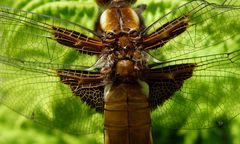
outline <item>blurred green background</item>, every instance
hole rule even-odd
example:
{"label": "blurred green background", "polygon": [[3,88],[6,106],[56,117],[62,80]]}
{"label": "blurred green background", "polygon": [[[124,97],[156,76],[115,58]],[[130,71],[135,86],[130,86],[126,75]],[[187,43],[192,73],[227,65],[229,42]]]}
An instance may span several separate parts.
{"label": "blurred green background", "polygon": [[[46,143],[55,144],[99,144],[103,143],[103,133],[98,133],[84,136],[70,135],[55,129],[49,129],[43,126],[38,125],[18,114],[12,111],[3,105],[0,105],[0,144],[42,144]],[[31,0],[20,0],[16,1],[12,0],[1,0],[0,5],[5,6],[22,9],[55,16],[78,23],[84,23],[85,26],[92,29],[97,12],[96,6],[93,0]],[[155,144],[166,144],[170,143],[181,144],[190,144],[194,143],[201,144],[240,144],[240,117],[236,117],[229,123],[222,127],[200,130],[173,130],[160,127],[154,128],[153,135]],[[151,1],[145,0],[139,0],[138,3],[145,3],[149,6],[144,15],[146,16],[146,26],[153,22],[153,16],[155,20],[162,15],[161,14],[177,6],[180,1],[176,2],[168,0],[155,0]],[[222,0],[214,0],[219,2]],[[157,5],[161,5],[161,7],[157,7]]]}

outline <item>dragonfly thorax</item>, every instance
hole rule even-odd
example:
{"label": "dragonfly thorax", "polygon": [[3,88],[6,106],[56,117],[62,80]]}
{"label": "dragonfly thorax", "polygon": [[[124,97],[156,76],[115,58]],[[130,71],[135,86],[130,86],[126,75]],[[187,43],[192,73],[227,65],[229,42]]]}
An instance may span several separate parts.
{"label": "dragonfly thorax", "polygon": [[137,80],[141,75],[141,71],[142,71],[147,68],[147,60],[146,56],[141,50],[135,49],[126,49],[122,48],[122,49],[112,51],[107,54],[104,54],[102,58],[101,59],[103,63],[102,64],[101,73],[106,76],[106,80],[113,81],[117,81],[126,82],[134,80]]}
{"label": "dragonfly thorax", "polygon": [[135,74],[134,66],[134,62],[130,60],[121,60],[117,62],[116,67],[116,75],[119,75],[121,77],[125,77],[134,76]]}
{"label": "dragonfly thorax", "polygon": [[134,79],[135,79],[140,76],[139,75],[140,71],[141,71],[146,68],[147,59],[145,54],[142,48],[142,37],[139,31],[134,29],[127,28],[123,30],[118,32],[111,31],[109,32],[105,32],[104,36],[102,38],[103,43],[105,44],[105,48],[100,59],[102,61],[101,64],[102,68],[101,70],[102,74],[106,75],[107,79],[107,80],[112,81],[117,80],[124,81],[128,81]]}
{"label": "dragonfly thorax", "polygon": [[140,71],[146,67],[146,55],[143,54],[142,45],[141,25],[141,21],[139,15],[135,10],[131,8],[130,4],[135,2],[135,0],[114,0],[110,1],[106,0],[101,0],[96,2],[101,5],[107,5],[107,9],[100,15],[99,22],[98,31],[102,32],[102,41],[105,47],[98,62],[96,67],[101,68],[101,73],[106,76],[105,81],[129,81],[135,79],[139,76]]}

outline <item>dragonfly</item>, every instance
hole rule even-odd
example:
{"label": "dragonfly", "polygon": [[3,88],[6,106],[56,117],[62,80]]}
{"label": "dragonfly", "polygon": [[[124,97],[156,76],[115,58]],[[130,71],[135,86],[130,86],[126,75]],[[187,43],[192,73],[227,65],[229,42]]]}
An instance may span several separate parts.
{"label": "dragonfly", "polygon": [[[143,13],[147,6],[143,4],[134,7],[136,0],[95,0],[101,8],[93,30],[79,24],[50,16],[1,6],[0,11],[0,102],[10,108],[33,121],[51,128],[57,128],[73,134],[84,134],[93,133],[100,129],[104,132],[104,144],[153,144],[151,129],[154,123],[170,128],[198,129],[214,127],[218,124],[230,121],[239,114],[240,102],[239,96],[240,92],[240,52],[239,43],[240,25],[239,21],[240,13],[240,2],[232,0],[226,0],[218,5],[204,0],[195,0],[187,2],[165,14],[147,26],[144,22]],[[92,57],[96,59],[92,65],[87,64],[83,61],[92,61]]]}

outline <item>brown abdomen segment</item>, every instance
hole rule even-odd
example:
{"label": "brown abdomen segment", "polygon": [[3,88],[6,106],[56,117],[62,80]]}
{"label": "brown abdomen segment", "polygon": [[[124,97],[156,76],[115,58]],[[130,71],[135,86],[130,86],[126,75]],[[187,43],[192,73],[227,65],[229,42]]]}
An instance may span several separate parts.
{"label": "brown abdomen segment", "polygon": [[141,87],[137,82],[133,84],[120,84],[116,86],[110,86],[106,88],[105,102],[104,111],[104,122],[105,144],[152,144],[151,129],[150,110],[147,99],[146,95],[142,91]]}

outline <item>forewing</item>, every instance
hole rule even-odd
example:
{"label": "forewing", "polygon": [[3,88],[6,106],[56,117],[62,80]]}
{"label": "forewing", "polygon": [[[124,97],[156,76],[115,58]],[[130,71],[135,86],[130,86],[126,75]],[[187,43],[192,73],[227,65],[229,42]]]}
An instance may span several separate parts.
{"label": "forewing", "polygon": [[[59,70],[76,70],[79,78],[80,76],[91,77],[91,72],[86,76],[87,71],[82,71],[95,63],[96,57],[92,57],[84,55],[71,48],[67,45],[60,44],[57,40],[57,35],[62,38],[70,37],[74,39],[79,35],[82,39],[86,39],[85,42],[93,41],[92,38],[87,39],[86,37],[93,37],[94,34],[87,29],[79,25],[73,23],[48,16],[2,7],[0,7],[0,86],[0,102],[17,112],[32,120],[49,127],[54,127],[70,133],[81,134],[91,133],[103,128],[102,127],[102,116],[88,106],[87,102],[80,100],[83,93],[79,93],[77,96],[72,90],[70,85],[64,84],[63,79],[59,74]],[[100,92],[96,93],[84,93],[84,96],[90,99],[94,97],[101,97],[103,93],[102,89],[94,88]],[[78,91],[90,91],[92,82],[87,82],[88,86],[78,85]],[[100,80],[98,84],[100,86]]]}
{"label": "forewing", "polygon": [[[152,64],[152,69],[162,69],[182,65],[197,64],[189,78],[187,78],[188,74],[174,78],[175,82],[179,79],[185,80],[179,89],[172,89],[173,86],[178,86],[171,83],[171,88],[169,87],[169,83],[161,80],[150,85],[150,92],[149,94],[150,100],[157,96],[158,99],[165,94],[169,96],[164,103],[158,102],[158,106],[152,115],[154,123],[159,124],[164,127],[193,129],[214,127],[221,123],[224,124],[239,114],[240,102],[239,96],[240,94],[240,60],[239,43],[240,25],[239,21],[240,15],[240,6],[233,6],[233,4],[239,4],[239,1],[230,1],[230,0],[220,5],[213,4],[205,1],[192,1],[174,10],[167,15],[163,16],[154,26],[155,27],[162,25],[182,15],[190,14],[188,25],[189,25],[185,32],[170,40],[162,47],[158,48],[158,50],[150,51],[150,53],[158,58],[161,62],[158,64]],[[173,90],[172,93],[167,94],[168,90]],[[171,74],[171,69],[169,69],[169,74]],[[152,26],[150,31],[154,29]]]}
{"label": "forewing", "polygon": [[[101,52],[100,46],[101,42],[92,37],[97,37],[95,33],[84,27],[80,25],[72,23],[71,22],[48,16],[4,7],[0,7],[1,31],[2,56],[20,59],[30,61],[40,61],[46,63],[58,63],[71,64],[86,65],[91,66],[89,65],[93,64],[94,59],[89,57],[89,61],[92,64],[84,64],[80,58],[82,58],[82,53],[97,54]],[[87,47],[91,46],[91,48]]]}
{"label": "forewing", "polygon": [[[232,50],[222,47],[214,46],[220,43],[231,41],[235,36],[236,38],[239,34],[240,28],[238,20],[240,16],[240,3],[237,1],[226,0],[222,5],[218,5],[213,3],[209,3],[204,0],[195,0],[187,3],[173,10],[167,14],[163,16],[158,20],[148,27],[145,32],[151,35],[145,38],[150,38],[154,35],[163,34],[159,41],[144,48],[147,49],[156,48],[156,45],[160,47],[156,50],[150,51],[150,53],[161,61],[178,59],[183,58],[189,58],[193,56],[197,56],[203,54],[213,54],[217,52],[226,52]],[[179,24],[177,27],[175,23],[171,23],[175,19],[182,19],[182,26],[178,20]],[[175,29],[170,33],[164,33],[171,28],[175,25]]]}

